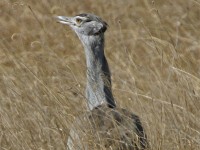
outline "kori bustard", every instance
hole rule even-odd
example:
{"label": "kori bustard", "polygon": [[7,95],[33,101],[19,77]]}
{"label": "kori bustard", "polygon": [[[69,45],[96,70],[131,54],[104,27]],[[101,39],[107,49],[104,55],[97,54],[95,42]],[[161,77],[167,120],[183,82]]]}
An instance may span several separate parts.
{"label": "kori bustard", "polygon": [[83,13],[73,17],[59,16],[56,17],[57,21],[63,24],[70,26],[77,35],[82,43],[85,51],[87,70],[87,76],[86,97],[89,111],[82,115],[78,117],[73,124],[70,130],[70,134],[67,142],[67,146],[69,150],[77,150],[86,149],[90,150],[95,149],[111,149],[122,150],[120,149],[130,150],[145,149],[147,146],[147,138],[140,121],[139,117],[125,109],[117,107],[114,98],[112,94],[111,83],[111,77],[110,72],[106,58],[104,54],[104,34],[107,29],[107,23],[97,16],[93,14]]}

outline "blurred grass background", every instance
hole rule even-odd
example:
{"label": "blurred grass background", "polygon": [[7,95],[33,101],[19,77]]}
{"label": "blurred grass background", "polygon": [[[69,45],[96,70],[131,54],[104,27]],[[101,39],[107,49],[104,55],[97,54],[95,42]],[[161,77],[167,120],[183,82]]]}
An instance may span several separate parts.
{"label": "blurred grass background", "polygon": [[57,23],[52,16],[59,15],[72,16],[84,12],[89,12],[101,16],[109,25],[106,35],[106,53],[112,74],[113,90],[118,106],[123,107],[139,115],[145,127],[152,150],[200,150],[200,144],[200,23],[200,0],[165,0],[128,0],[124,1],[118,0],[81,0],[44,0],[40,1],[28,0],[0,0],[0,7],[0,128],[0,149],[5,150],[40,149],[40,150],[55,149],[61,150],[66,148],[66,143],[69,130],[76,116],[86,111],[85,88],[86,75],[85,56],[81,43],[69,27]]}

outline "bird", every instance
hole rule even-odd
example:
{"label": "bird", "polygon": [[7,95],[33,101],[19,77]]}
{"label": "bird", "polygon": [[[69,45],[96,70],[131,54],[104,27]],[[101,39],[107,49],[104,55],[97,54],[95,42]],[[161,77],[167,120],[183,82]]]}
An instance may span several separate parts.
{"label": "bird", "polygon": [[79,116],[77,116],[69,132],[67,143],[67,150],[79,150],[102,149],[125,150],[135,150],[146,149],[148,146],[147,136],[145,132],[139,117],[135,114],[126,109],[117,106],[116,102],[112,93],[111,73],[108,64],[104,51],[104,34],[108,27],[108,25],[103,19],[98,16],[94,14],[88,13],[83,13],[73,16],[55,16],[56,20],[60,23],[69,26],[76,34],[80,40],[83,46],[85,52],[87,72],[86,70],[87,77],[86,92],[87,108],[89,109],[84,113]]}

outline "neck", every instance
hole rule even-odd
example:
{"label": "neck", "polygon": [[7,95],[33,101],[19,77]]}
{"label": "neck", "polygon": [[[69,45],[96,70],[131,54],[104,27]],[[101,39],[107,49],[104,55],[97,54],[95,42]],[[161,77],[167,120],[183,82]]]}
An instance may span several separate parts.
{"label": "neck", "polygon": [[116,106],[115,103],[112,93],[111,86],[111,77],[110,72],[106,58],[104,54],[104,36],[105,35],[101,34],[100,35],[90,36],[83,36],[79,37],[83,44],[85,50],[87,69],[87,82],[86,93],[86,97],[88,101],[88,106],[90,110],[102,104],[106,104],[110,107],[112,107],[112,108]]}

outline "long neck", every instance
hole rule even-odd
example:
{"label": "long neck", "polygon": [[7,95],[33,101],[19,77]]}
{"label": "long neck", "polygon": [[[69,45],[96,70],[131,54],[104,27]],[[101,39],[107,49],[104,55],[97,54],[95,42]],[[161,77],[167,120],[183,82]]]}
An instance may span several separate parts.
{"label": "long neck", "polygon": [[111,84],[111,77],[109,67],[106,58],[104,54],[104,36],[105,35],[101,34],[100,35],[92,36],[83,36],[79,37],[83,44],[85,50],[87,69],[87,79],[86,96],[88,103],[89,109],[92,110],[93,108],[105,103],[110,107],[112,107],[112,108],[116,106],[115,103],[112,93]]}

